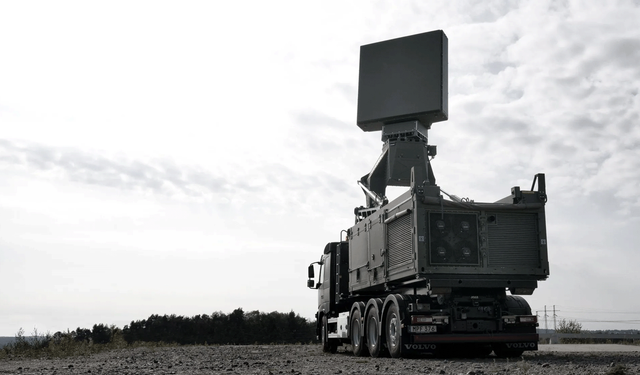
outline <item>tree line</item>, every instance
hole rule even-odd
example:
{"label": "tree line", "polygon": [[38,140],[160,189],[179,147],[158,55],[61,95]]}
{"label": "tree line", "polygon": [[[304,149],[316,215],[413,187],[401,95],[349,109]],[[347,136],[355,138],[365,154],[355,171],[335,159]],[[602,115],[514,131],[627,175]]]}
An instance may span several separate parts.
{"label": "tree line", "polygon": [[288,313],[273,312],[267,313],[256,311],[245,313],[241,307],[228,314],[218,312],[190,317],[171,315],[152,315],[148,318],[132,322],[121,329],[113,325],[95,324],[92,329],[78,328],[72,331],[40,334],[35,330],[31,336],[25,336],[22,327],[18,332],[13,343],[6,345],[0,353],[5,355],[22,353],[55,352],[67,353],[76,352],[83,347],[91,347],[95,349],[101,346],[117,348],[148,343],[180,344],[185,345],[193,344],[232,345],[257,344],[307,344],[316,341],[315,322],[311,322],[292,311]]}
{"label": "tree line", "polygon": [[315,323],[308,321],[292,311],[288,313],[273,312],[267,313],[256,311],[245,313],[242,308],[238,308],[228,315],[221,312],[215,312],[210,315],[197,315],[193,317],[187,317],[172,315],[152,315],[147,319],[132,322],[124,327],[122,331],[124,339],[127,343],[140,342],[174,342],[180,344],[232,344],[236,345],[251,344],[281,344],[310,343],[316,339],[315,328]]}

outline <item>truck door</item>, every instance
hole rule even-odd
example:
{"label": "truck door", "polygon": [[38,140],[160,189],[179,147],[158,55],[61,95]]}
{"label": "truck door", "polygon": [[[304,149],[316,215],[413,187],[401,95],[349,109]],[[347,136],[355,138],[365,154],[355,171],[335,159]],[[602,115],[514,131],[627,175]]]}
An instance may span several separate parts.
{"label": "truck door", "polygon": [[319,279],[320,285],[318,292],[319,298],[318,304],[319,306],[319,310],[326,311],[330,311],[330,304],[331,296],[332,284],[330,280],[331,272],[330,273],[332,259],[331,254],[327,254],[323,256],[323,260],[320,269],[320,275]]}

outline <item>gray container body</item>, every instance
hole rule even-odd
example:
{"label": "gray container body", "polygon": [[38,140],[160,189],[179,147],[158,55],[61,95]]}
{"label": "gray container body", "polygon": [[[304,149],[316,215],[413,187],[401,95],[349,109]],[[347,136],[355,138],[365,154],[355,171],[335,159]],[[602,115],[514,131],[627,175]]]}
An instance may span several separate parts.
{"label": "gray container body", "polygon": [[418,282],[434,290],[441,288],[507,288],[514,294],[531,294],[537,286],[537,281],[546,279],[549,275],[544,204],[514,204],[510,203],[470,204],[441,201],[440,205],[437,198],[416,199],[409,191],[353,226],[349,232],[349,293],[356,294],[396,290]]}

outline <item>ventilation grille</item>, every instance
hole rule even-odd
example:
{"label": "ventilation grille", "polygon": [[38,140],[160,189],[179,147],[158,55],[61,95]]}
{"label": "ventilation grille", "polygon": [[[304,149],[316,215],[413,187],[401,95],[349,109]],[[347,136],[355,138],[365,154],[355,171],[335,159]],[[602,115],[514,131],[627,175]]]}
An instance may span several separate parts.
{"label": "ventilation grille", "polygon": [[524,214],[500,213],[498,214],[487,214],[493,217],[492,223],[488,224],[488,257],[489,267],[525,267],[540,268],[540,258],[538,242],[539,240],[537,214]]}
{"label": "ventilation grille", "polygon": [[388,252],[389,268],[391,268],[413,261],[412,240],[412,236],[411,215],[406,215],[388,224]]}

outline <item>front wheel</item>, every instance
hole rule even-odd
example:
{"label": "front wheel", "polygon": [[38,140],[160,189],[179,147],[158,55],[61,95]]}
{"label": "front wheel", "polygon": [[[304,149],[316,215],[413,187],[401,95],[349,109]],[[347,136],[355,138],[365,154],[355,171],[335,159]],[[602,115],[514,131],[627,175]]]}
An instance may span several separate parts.
{"label": "front wheel", "polygon": [[392,303],[387,314],[385,322],[385,329],[386,341],[388,349],[390,354],[392,358],[397,358],[401,357],[402,353],[402,349],[401,320],[398,307],[395,303]]}
{"label": "front wheel", "polygon": [[337,349],[337,345],[331,341],[328,337],[328,324],[327,317],[325,314],[322,319],[321,334],[322,343],[323,351],[325,352],[336,353]]}

